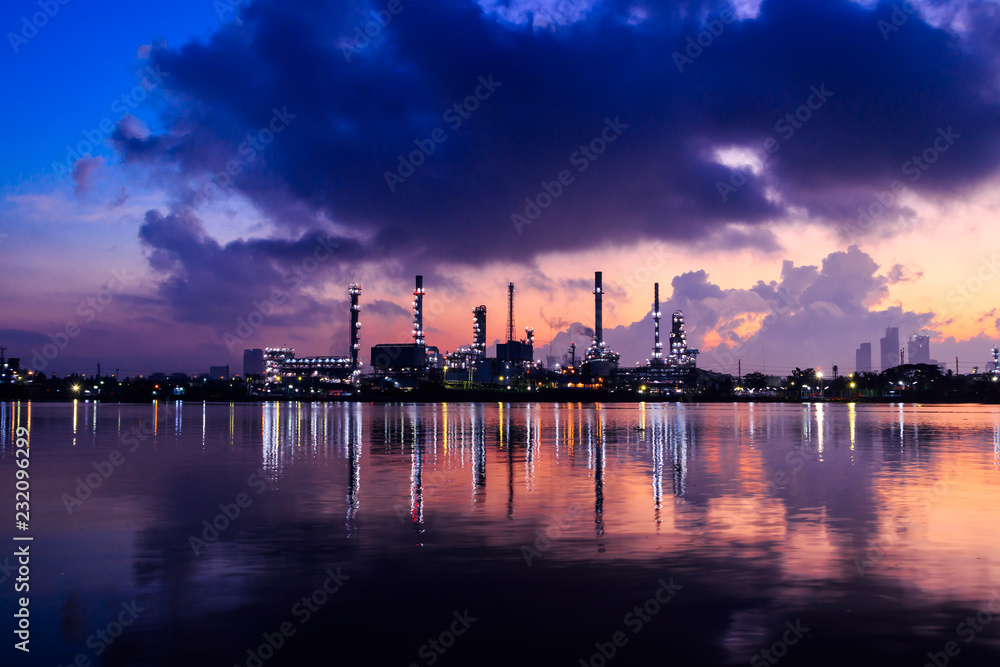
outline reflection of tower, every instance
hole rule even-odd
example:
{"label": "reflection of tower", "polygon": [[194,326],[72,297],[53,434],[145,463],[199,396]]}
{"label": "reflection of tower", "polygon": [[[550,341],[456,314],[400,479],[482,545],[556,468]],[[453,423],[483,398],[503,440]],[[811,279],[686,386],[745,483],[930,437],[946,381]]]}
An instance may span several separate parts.
{"label": "reflection of tower", "polygon": [[[595,532],[597,537],[602,537],[604,533],[603,510],[603,487],[606,449],[605,448],[605,440],[603,419],[603,415],[599,424],[600,432],[600,437],[597,451],[595,457]],[[598,542],[598,551],[604,552],[603,542]]]}
{"label": "reflection of tower", "polygon": [[424,459],[424,452],[423,435],[418,433],[418,427],[417,420],[411,418],[411,427],[413,431],[413,439],[411,457],[411,521],[418,535],[423,532],[423,500],[422,471]]}
{"label": "reflection of tower", "polygon": [[359,320],[360,313],[359,296],[362,288],[356,283],[351,283],[349,290],[351,305],[351,320],[350,345],[351,365],[352,371],[356,372],[360,370],[359,356],[360,352],[360,332],[361,324]]}
{"label": "reflection of tower", "polygon": [[657,282],[654,285],[654,304],[653,308],[654,330],[654,342],[652,358],[655,364],[662,359],[662,345],[660,339],[660,319],[659,286]]}
{"label": "reflection of tower", "polygon": [[653,449],[653,478],[652,483],[654,495],[654,518],[657,526],[658,531],[661,523],[660,515],[662,496],[662,481],[664,458],[664,448],[662,432],[654,427],[652,443]]}
{"label": "reflection of tower", "polygon": [[425,346],[425,336],[423,328],[423,297],[425,293],[423,286],[423,279],[421,275],[417,275],[415,289],[413,293],[414,297],[413,306],[414,311],[413,324],[413,337],[416,345],[421,346]]}
{"label": "reflection of tower", "polygon": [[362,421],[360,413],[361,404],[354,404],[353,408],[348,414],[348,460],[350,472],[347,497],[347,536],[354,538],[357,534],[356,518],[359,505],[358,494],[360,483],[360,478],[362,442]]}
{"label": "reflection of tower", "polygon": [[[474,406],[470,417],[473,445],[473,500],[476,504],[485,502],[486,477],[486,435],[482,425],[484,421],[480,406]],[[479,430],[475,429],[479,424]]]}
{"label": "reflection of tower", "polygon": [[479,305],[474,310],[473,347],[473,355],[478,358],[485,358],[486,354],[486,316],[487,310],[485,305]]}

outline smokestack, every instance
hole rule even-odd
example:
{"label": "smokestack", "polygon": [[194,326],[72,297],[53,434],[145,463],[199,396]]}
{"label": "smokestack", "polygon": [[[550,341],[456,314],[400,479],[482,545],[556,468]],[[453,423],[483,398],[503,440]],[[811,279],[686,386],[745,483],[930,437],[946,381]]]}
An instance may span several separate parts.
{"label": "smokestack", "polygon": [[507,342],[514,341],[514,304],[514,283],[509,281],[508,290],[508,307],[507,330]]}
{"label": "smokestack", "polygon": [[654,324],[654,336],[653,359],[662,359],[662,347],[660,339],[660,316],[659,287],[658,283],[654,283],[654,308],[653,312]]}
{"label": "smokestack", "polygon": [[595,325],[594,329],[595,333],[594,339],[595,345],[600,346],[603,342],[603,324],[602,301],[602,272],[598,271],[595,274]]}
{"label": "smokestack", "polygon": [[480,305],[475,308],[473,312],[474,313],[473,348],[474,355],[480,358],[485,358],[486,354],[486,314],[487,310],[485,305]]}
{"label": "smokestack", "polygon": [[421,346],[425,346],[425,335],[423,329],[423,297],[425,293],[423,286],[423,280],[422,275],[417,275],[416,280],[415,289],[413,293],[414,297],[413,306],[414,311],[413,326],[413,337],[416,345]]}
{"label": "smokestack", "polygon": [[351,283],[349,287],[349,292],[351,304],[350,354],[352,371],[358,371],[360,368],[359,358],[360,348],[360,331],[361,325],[359,320],[360,314],[359,296],[362,288],[356,283]]}

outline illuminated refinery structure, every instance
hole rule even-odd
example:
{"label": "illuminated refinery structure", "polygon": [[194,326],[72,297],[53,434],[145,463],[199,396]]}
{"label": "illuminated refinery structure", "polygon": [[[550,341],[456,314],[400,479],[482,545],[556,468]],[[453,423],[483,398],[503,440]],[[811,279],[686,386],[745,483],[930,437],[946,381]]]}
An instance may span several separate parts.
{"label": "illuminated refinery structure", "polygon": [[356,283],[352,282],[349,287],[349,291],[351,307],[351,333],[350,346],[351,366],[353,373],[360,373],[360,331],[361,327],[360,318],[360,313],[359,296],[361,292],[361,287]]}
{"label": "illuminated refinery structure", "polygon": [[654,283],[654,298],[653,309],[654,331],[654,343],[652,351],[652,355],[648,362],[649,367],[663,367],[665,364],[662,351],[662,344],[660,338],[660,321],[661,317],[659,297],[659,283]]}
{"label": "illuminated refinery structure", "polygon": [[410,344],[401,343],[377,344],[371,348],[371,364],[377,375],[386,377],[396,386],[416,386],[425,379],[430,370],[442,367],[444,361],[437,347],[426,345],[423,318],[423,305],[425,293],[422,274],[415,277],[415,288],[413,294],[413,323],[412,334],[414,342]]}
{"label": "illuminated refinery structure", "polygon": [[371,347],[370,365],[373,372],[362,379],[360,303],[361,286],[355,282],[349,285],[350,308],[349,351],[347,356],[297,357],[291,347],[274,347],[244,351],[244,374],[250,384],[269,393],[282,393],[295,389],[295,382],[309,384],[310,392],[340,394],[346,387],[381,389],[411,389],[430,384],[452,387],[530,390],[543,388],[582,388],[673,393],[695,381],[697,350],[688,348],[681,310],[673,314],[668,354],[662,349],[659,283],[654,283],[653,304],[653,353],[644,366],[619,370],[620,355],[611,349],[604,337],[603,322],[603,274],[596,270],[594,290],[594,328],[591,342],[578,368],[575,343],[571,343],[571,365],[550,372],[534,359],[534,328],[524,327],[524,336],[516,339],[514,282],[508,282],[505,339],[495,344],[495,356],[488,356],[486,306],[478,305],[472,311],[472,342],[445,356],[426,341],[424,311],[426,292],[421,274],[416,276],[412,302],[412,343],[377,343]]}
{"label": "illuminated refinery structure", "polygon": [[699,353],[697,349],[688,348],[687,344],[684,321],[684,316],[682,311],[678,310],[673,313],[672,320],[672,328],[670,336],[670,351],[667,362],[669,366],[680,367],[696,367],[696,358]]}
{"label": "illuminated refinery structure", "polygon": [[1000,350],[995,346],[991,349],[991,353],[993,358],[993,375],[1000,375]]}
{"label": "illuminated refinery structure", "polygon": [[603,297],[602,272],[598,270],[595,274],[595,318],[594,335],[592,343],[584,355],[583,370],[585,376],[600,378],[607,378],[613,376],[617,371],[620,355],[608,348],[603,338]]}

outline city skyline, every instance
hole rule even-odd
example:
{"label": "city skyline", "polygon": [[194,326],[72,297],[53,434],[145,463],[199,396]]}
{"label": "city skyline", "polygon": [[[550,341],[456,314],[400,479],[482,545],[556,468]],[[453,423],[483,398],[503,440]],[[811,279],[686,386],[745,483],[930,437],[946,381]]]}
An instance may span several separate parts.
{"label": "city skyline", "polygon": [[[588,272],[606,274],[606,337],[628,367],[648,357],[653,283],[660,282],[664,311],[683,310],[700,367],[727,372],[742,368],[780,374],[798,366],[851,368],[856,347],[896,326],[904,343],[915,333],[928,334],[938,360],[983,366],[1000,335],[991,282],[997,270],[990,222],[995,206],[997,124],[990,120],[993,64],[984,27],[995,21],[982,7],[962,4],[938,13],[921,6],[899,16],[891,3],[830,2],[818,7],[783,1],[627,6],[604,2],[439,3],[432,8],[407,3],[362,46],[356,37],[385,6],[331,4],[318,10],[294,3],[208,3],[189,1],[131,18],[105,43],[90,45],[85,30],[102,20],[69,3],[34,32],[21,24],[33,3],[12,6],[6,84],[16,90],[43,72],[55,79],[38,100],[51,111],[33,116],[12,105],[0,112],[10,128],[0,178],[0,290],[5,302],[0,341],[23,360],[64,333],[69,342],[45,370],[86,372],[101,362],[138,373],[238,365],[243,348],[288,344],[313,355],[344,354],[350,320],[344,284],[364,285],[365,337],[395,343],[409,326],[408,275],[427,276],[427,339],[443,351],[469,344],[468,311],[479,304],[502,313],[506,283],[518,284],[519,323],[535,327],[536,349],[559,357],[590,326]],[[237,328],[277,294],[282,301],[238,348],[226,344]],[[797,68],[776,67],[763,43],[796,55]],[[464,38],[449,46],[422,38],[432,27]],[[83,52],[79,60],[49,74],[46,59]],[[857,46],[834,64],[824,54],[841,42]],[[393,91],[391,99],[370,95],[371,81]],[[277,44],[301,43],[302,51],[290,59]],[[73,96],[74,105],[55,104],[57,94]],[[812,46],[794,37],[814,34]]]}

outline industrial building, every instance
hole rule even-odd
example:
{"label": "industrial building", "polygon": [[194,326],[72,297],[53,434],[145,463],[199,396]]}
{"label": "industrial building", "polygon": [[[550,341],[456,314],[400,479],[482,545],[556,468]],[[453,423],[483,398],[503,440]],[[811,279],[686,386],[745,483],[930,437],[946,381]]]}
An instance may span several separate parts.
{"label": "industrial building", "polygon": [[437,347],[426,345],[423,321],[423,303],[425,292],[422,275],[417,275],[415,281],[415,289],[413,293],[413,312],[412,329],[413,343],[401,343],[377,344],[371,348],[371,364],[377,375],[390,376],[395,386],[403,386],[399,380],[405,381],[405,386],[416,386],[422,381],[429,378],[430,371],[443,367],[444,360]]}
{"label": "industrial building", "polygon": [[617,372],[620,355],[609,348],[603,338],[603,295],[602,272],[598,270],[595,274],[595,320],[593,341],[585,354],[582,368],[584,377],[595,378],[612,378]]}
{"label": "industrial building", "polygon": [[661,315],[659,296],[659,284],[654,282],[653,319],[653,338],[652,353],[645,365],[629,371],[625,382],[632,388],[650,394],[676,393],[686,386],[693,386],[697,381],[696,361],[698,353],[697,349],[688,348],[682,310],[675,311],[672,318],[672,326],[669,339],[670,351],[665,358],[663,354],[660,330]]}

